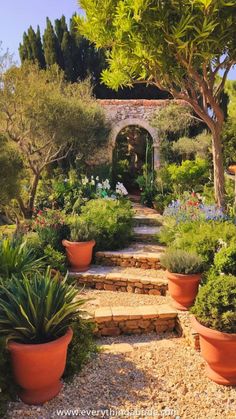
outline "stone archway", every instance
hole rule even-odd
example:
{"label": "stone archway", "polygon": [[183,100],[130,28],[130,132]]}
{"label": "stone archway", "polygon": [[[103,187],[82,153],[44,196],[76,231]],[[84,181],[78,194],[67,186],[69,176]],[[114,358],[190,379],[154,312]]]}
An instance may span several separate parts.
{"label": "stone archway", "polygon": [[111,132],[109,140],[105,147],[100,149],[92,158],[90,156],[88,164],[94,165],[112,163],[112,155],[118,133],[124,128],[131,125],[138,126],[145,129],[151,136],[153,140],[154,168],[157,169],[160,167],[160,145],[161,139],[157,129],[151,126],[151,120],[154,114],[164,107],[173,102],[179,104],[184,102],[180,100],[148,100],[144,99],[130,100],[105,99],[103,100],[98,100],[98,102],[104,110],[107,120],[111,125]]}
{"label": "stone archway", "polygon": [[151,126],[149,122],[144,119],[138,118],[133,118],[135,117],[131,118],[127,118],[120,121],[115,125],[113,125],[113,126],[110,137],[110,141],[112,145],[113,150],[114,149],[116,142],[117,137],[122,130],[127,127],[132,126],[136,126],[145,129],[150,135],[153,141],[153,148],[154,164],[154,168],[157,169],[160,167],[159,145],[159,138],[157,129]]}

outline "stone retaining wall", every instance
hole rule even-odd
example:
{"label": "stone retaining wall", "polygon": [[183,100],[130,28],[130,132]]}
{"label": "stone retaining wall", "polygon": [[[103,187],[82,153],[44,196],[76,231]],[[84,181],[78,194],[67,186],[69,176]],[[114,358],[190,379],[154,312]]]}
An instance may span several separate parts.
{"label": "stone retaining wall", "polygon": [[178,313],[178,316],[176,325],[176,329],[180,336],[183,336],[191,347],[198,351],[200,351],[200,343],[199,334],[192,328],[190,318],[190,314],[187,312],[183,313]]}
{"label": "stone retaining wall", "polygon": [[154,332],[159,333],[170,332],[174,330],[176,326],[176,311],[165,305],[162,306],[152,306],[130,307],[107,307],[95,310],[95,314],[94,319],[96,326],[95,332],[96,336],[117,336],[121,334],[140,334]]}
{"label": "stone retaining wall", "polygon": [[93,275],[79,278],[77,274],[77,279],[79,279],[79,282],[92,288],[99,290],[126,292],[139,294],[160,295],[165,296],[168,288],[168,284],[163,279],[163,282],[156,283],[152,283],[150,278],[150,282],[148,284],[148,279],[144,279],[142,283],[141,280],[131,278],[127,279],[119,278],[111,280],[111,279],[107,280],[103,278],[99,277],[95,278]]}
{"label": "stone retaining wall", "polygon": [[141,257],[135,258],[136,257],[131,257],[128,255],[118,255],[108,256],[104,254],[104,255],[100,252],[99,251],[96,255],[96,263],[101,265],[112,266],[133,267],[144,269],[161,269],[160,261],[156,258],[145,257]]}

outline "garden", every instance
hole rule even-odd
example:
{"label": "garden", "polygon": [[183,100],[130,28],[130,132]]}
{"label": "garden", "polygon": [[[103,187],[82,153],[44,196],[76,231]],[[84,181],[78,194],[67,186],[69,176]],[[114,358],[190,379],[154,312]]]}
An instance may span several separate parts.
{"label": "garden", "polygon": [[[235,109],[236,83],[226,78],[236,61],[234,2],[213,0],[184,0],[183,7],[177,2],[147,2],[81,1],[84,15],[74,15],[69,28],[64,17],[55,21],[55,29],[48,18],[44,37],[30,27],[20,46],[21,66],[15,65],[8,51],[0,56],[0,381],[0,416],[13,419],[20,416],[47,419],[59,416],[137,417],[208,418],[236,417],[236,140]],[[112,125],[97,97],[129,88],[136,83],[148,83],[149,95],[153,86],[169,96],[147,121],[159,134],[160,166],[154,167],[154,138],[140,126],[128,125],[119,132],[110,154]],[[94,63],[99,61],[100,75],[92,72],[90,60],[82,64],[88,69],[81,74],[82,58],[87,54]],[[100,162],[100,152],[112,155],[109,163]],[[58,58],[52,59],[52,38],[57,44]]]}

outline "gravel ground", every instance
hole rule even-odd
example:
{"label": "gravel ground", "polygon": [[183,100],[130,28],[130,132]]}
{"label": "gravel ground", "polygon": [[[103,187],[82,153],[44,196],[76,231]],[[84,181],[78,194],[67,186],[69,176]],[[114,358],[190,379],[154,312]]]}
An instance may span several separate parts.
{"label": "gravel ground", "polygon": [[[111,346],[111,352],[102,352],[85,367],[80,375],[76,376],[72,383],[66,384],[58,397],[40,407],[29,407],[20,402],[12,403],[9,409],[9,418],[14,419],[18,418],[49,419],[63,416],[69,418],[72,414],[59,415],[57,409],[75,409],[74,416],[80,418],[88,418],[93,415],[80,412],[89,409],[98,411],[115,410],[118,418],[127,417],[127,411],[143,410],[142,414],[138,412],[131,417],[138,418],[147,418],[152,416],[157,418],[206,419],[236,419],[236,389],[231,387],[218,386],[206,378],[204,370],[204,362],[199,354],[185,344],[185,340],[170,335],[158,340],[155,335],[148,335],[144,337],[130,337],[103,339],[102,342],[107,344],[121,342],[128,343],[129,350],[117,350],[115,345]],[[95,412],[99,418],[103,417],[101,413]],[[111,413],[104,417],[112,417]],[[125,410],[125,415],[120,411]]]}
{"label": "gravel ground", "polygon": [[170,304],[172,299],[168,296],[159,296],[144,294],[125,293],[121,292],[107,291],[101,290],[103,291],[87,289],[80,294],[83,298],[88,299],[92,299],[83,306],[87,311],[91,312],[100,307],[113,306],[134,306],[149,305]]}

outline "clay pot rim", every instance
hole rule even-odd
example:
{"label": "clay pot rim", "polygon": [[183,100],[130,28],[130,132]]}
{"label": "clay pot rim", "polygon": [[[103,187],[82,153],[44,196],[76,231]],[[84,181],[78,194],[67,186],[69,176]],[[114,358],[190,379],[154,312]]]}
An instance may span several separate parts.
{"label": "clay pot rim", "polygon": [[81,242],[74,241],[70,241],[65,239],[61,241],[63,242],[62,243],[64,247],[76,246],[80,247],[78,246],[83,246],[85,244],[90,244],[94,246],[96,243],[97,242],[93,239],[94,240],[84,241],[79,241]]}
{"label": "clay pot rim", "polygon": [[192,325],[195,330],[201,335],[207,338],[211,338],[216,340],[229,341],[235,341],[236,343],[236,333],[228,333],[219,331],[215,329],[210,329],[212,328],[207,327],[202,324],[192,315],[191,318]]}
{"label": "clay pot rim", "polygon": [[169,277],[169,274],[171,278],[169,279],[172,279],[172,277],[176,277],[177,279],[184,280],[189,280],[193,279],[193,280],[197,279],[200,280],[203,274],[202,273],[188,274],[183,274],[172,272],[171,272],[167,270],[166,272]]}
{"label": "clay pot rim", "polygon": [[71,327],[69,327],[66,333],[62,336],[54,340],[45,343],[33,344],[27,344],[14,341],[10,341],[7,343],[7,347],[11,352],[11,350],[20,352],[22,351],[26,351],[28,350],[32,352],[33,351],[43,351],[45,350],[47,346],[53,347],[54,346],[58,346],[58,344],[63,343],[68,343],[72,340],[73,332]]}

